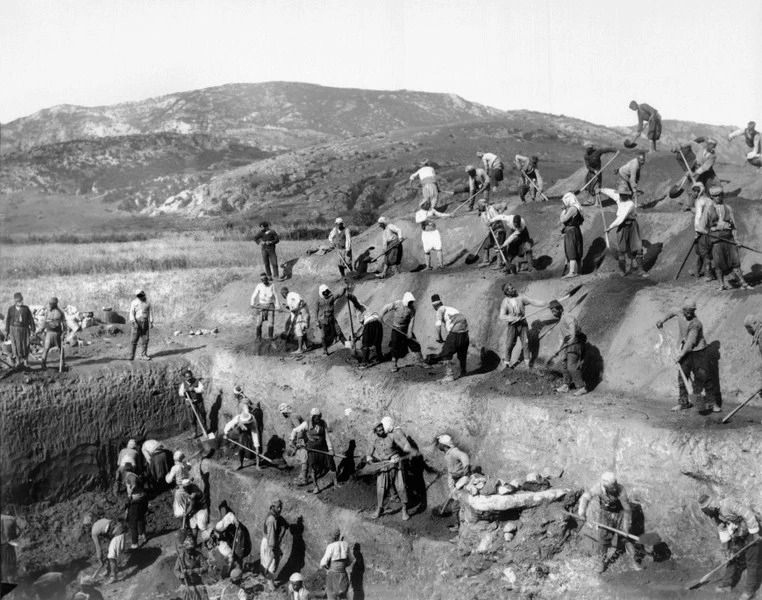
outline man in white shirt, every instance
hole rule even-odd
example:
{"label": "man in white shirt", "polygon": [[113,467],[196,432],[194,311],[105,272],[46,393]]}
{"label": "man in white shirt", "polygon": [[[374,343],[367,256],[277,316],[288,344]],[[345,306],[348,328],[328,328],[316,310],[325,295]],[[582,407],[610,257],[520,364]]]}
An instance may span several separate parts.
{"label": "man in white shirt", "polygon": [[[467,356],[469,344],[468,324],[466,318],[456,309],[443,304],[439,295],[434,293],[431,298],[433,308],[436,312],[435,329],[438,342],[443,344],[440,354],[427,356],[427,363],[433,364],[443,360],[447,360],[446,372],[442,382],[451,382],[467,374]],[[456,356],[460,367],[459,375],[454,376],[453,371],[452,358]]]}
{"label": "man in white shirt", "polygon": [[529,272],[534,271],[533,260],[533,242],[528,231],[526,221],[519,215],[506,214],[508,215],[499,214],[493,219],[493,223],[501,222],[508,235],[504,242],[502,242],[501,247],[507,263],[506,267],[512,272],[514,271],[513,260],[518,257],[523,257]]}
{"label": "man in white shirt", "polygon": [[465,169],[468,177],[469,211],[473,210],[477,195],[486,192],[480,199],[488,199],[490,191],[489,177],[484,169],[478,168],[472,165],[467,165]]}
{"label": "man in white shirt", "polygon": [[[644,256],[642,242],[636,212],[636,204],[630,191],[622,187],[619,192],[609,188],[602,188],[600,193],[614,200],[618,206],[615,220],[609,225],[606,231],[617,230],[617,239],[618,265],[623,275],[639,272],[644,277],[649,276],[643,269],[643,260]],[[627,257],[631,260],[631,270],[627,270]]]}
{"label": "man in white shirt", "polygon": [[755,129],[756,125],[755,121],[750,121],[745,129],[743,128],[735,130],[728,135],[728,140],[732,141],[735,137],[743,136],[747,147],[750,149],[746,156],[747,161],[753,166],[758,167],[762,167],[762,137],[759,132]]}
{"label": "man in white shirt", "polygon": [[527,368],[531,368],[531,357],[528,334],[529,327],[526,319],[525,306],[530,305],[540,307],[548,306],[547,302],[533,299],[523,294],[519,294],[512,284],[508,283],[503,286],[504,297],[501,304],[498,319],[507,324],[506,347],[504,358],[504,368],[511,368],[515,366],[511,361],[513,350],[518,340],[520,340],[525,363]]}
{"label": "man in white shirt", "polygon": [[131,303],[129,313],[129,320],[132,327],[131,350],[131,355],[130,360],[134,360],[137,346],[140,339],[142,336],[142,345],[141,360],[149,361],[152,359],[147,355],[147,350],[149,339],[149,328],[152,328],[154,324],[151,306],[148,302],[144,291],[140,289],[136,291],[136,296]]}
{"label": "man in white shirt", "polygon": [[438,186],[436,182],[436,174],[434,168],[430,166],[428,159],[424,159],[420,164],[419,170],[414,173],[408,178],[411,183],[418,177],[420,179],[422,192],[422,199],[418,205],[425,210],[436,209],[438,201]]}
{"label": "man in white shirt", "polygon": [[716,280],[716,276],[712,264],[712,239],[707,235],[708,231],[706,224],[705,213],[711,201],[705,193],[704,185],[700,182],[694,182],[691,188],[691,192],[694,205],[693,209],[694,215],[695,246],[696,260],[696,270],[688,272],[697,277],[705,276],[706,281]]}
{"label": "man in white shirt", "polygon": [[[496,193],[499,182],[503,181],[504,176],[503,173],[504,167],[503,163],[495,153],[478,151],[477,156],[481,159],[490,182],[491,191]],[[489,202],[490,196],[490,187],[487,190],[487,199]]]}
{"label": "man in white shirt", "polygon": [[310,324],[311,317],[308,305],[298,293],[289,291],[289,287],[283,287],[281,293],[286,302],[286,305],[290,313],[288,322],[286,326],[286,340],[288,340],[292,331],[297,341],[297,349],[291,352],[294,354],[300,354],[306,350],[306,334]]}
{"label": "man in white shirt", "polygon": [[383,253],[380,258],[381,262],[380,271],[376,274],[376,278],[384,278],[388,275],[393,275],[395,270],[401,263],[403,250],[402,245],[403,237],[402,232],[398,227],[393,224],[389,223],[387,217],[381,216],[377,222],[382,231],[382,245]]}
{"label": "man in white shirt", "polygon": [[262,327],[264,322],[268,321],[268,339],[272,340],[274,332],[274,311],[280,309],[280,304],[277,295],[275,287],[270,281],[266,273],[262,272],[260,276],[262,281],[257,285],[251,297],[250,304],[252,308],[258,309],[256,324],[256,340],[260,340],[262,336]]}
{"label": "man in white shirt", "polygon": [[338,250],[338,268],[342,279],[345,275],[346,268],[351,270],[352,260],[352,251],[350,230],[346,227],[342,218],[339,217],[335,219],[335,225],[329,234],[328,240],[330,245]]}

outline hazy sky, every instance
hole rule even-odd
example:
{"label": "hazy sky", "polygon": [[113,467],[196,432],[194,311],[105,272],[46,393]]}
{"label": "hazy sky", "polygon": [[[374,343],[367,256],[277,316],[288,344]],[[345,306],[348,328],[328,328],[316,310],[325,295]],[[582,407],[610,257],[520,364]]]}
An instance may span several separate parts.
{"label": "hazy sky", "polygon": [[524,108],[569,115],[604,124],[630,124],[635,116],[626,108],[631,98],[651,103],[666,117],[740,126],[750,119],[762,120],[762,1],[758,0],[520,0],[1,0],[0,5],[0,121],[5,122],[55,104],[103,105],[232,82],[303,81],[333,86],[449,92],[502,109]]}

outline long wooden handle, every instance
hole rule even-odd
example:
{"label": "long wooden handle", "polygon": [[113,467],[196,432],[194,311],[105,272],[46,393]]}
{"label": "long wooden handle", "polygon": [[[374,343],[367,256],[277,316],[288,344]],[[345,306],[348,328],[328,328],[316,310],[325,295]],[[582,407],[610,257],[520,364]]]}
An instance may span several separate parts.
{"label": "long wooden handle", "polygon": [[[678,361],[676,364],[679,372],[682,378],[684,384],[686,388],[686,392],[690,394],[690,382],[682,368],[682,366]],[[671,339],[667,333],[662,327],[662,333],[667,341],[673,355],[677,360],[677,352]]]}
{"label": "long wooden handle", "polygon": [[754,540],[756,541],[751,542],[745,546],[733,555],[718,566],[706,574],[697,581],[684,588],[689,590],[700,585],[704,583],[715,573],[724,567],[729,563],[735,559],[748,549],[749,547],[758,542],[758,540]]}
{"label": "long wooden handle", "polygon": [[762,392],[762,389],[758,390],[751,396],[722,419],[722,423],[726,423],[730,418],[745,406],[759,394]]}
{"label": "long wooden handle", "polygon": [[595,174],[588,182],[584,184],[582,188],[580,188],[580,192],[584,190],[591,183],[596,180],[597,177],[617,158],[621,151],[616,151],[613,157],[597,172]]}
{"label": "long wooden handle", "polygon": [[527,180],[535,189],[545,201],[549,201],[547,197],[527,174],[527,173],[522,170],[521,171],[522,174]]}
{"label": "long wooden handle", "polygon": [[599,523],[580,516],[576,514],[564,511],[568,515],[604,529],[611,531],[629,538],[634,541],[639,542],[640,538],[632,534],[627,533],[621,530]]}
{"label": "long wooden handle", "polygon": [[503,251],[501,246],[495,233],[491,226],[488,224],[487,226],[490,233],[502,258],[504,264],[507,269],[508,266],[508,262]]}
{"label": "long wooden handle", "polygon": [[240,447],[245,450],[250,452],[256,456],[258,456],[268,462],[276,466],[278,466],[276,463],[265,456],[260,454],[254,450],[243,445],[236,441],[231,439],[225,435],[224,439],[229,442]]}
{"label": "long wooden handle", "polygon": [[194,406],[192,401],[187,391],[185,391],[185,396],[197,420],[199,425],[206,436],[208,436],[205,426],[200,417]]}

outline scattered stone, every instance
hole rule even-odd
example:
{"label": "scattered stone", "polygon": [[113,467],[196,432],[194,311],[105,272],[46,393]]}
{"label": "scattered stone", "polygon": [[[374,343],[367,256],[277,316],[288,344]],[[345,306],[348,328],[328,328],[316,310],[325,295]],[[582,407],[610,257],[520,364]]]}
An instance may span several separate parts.
{"label": "scattered stone", "polygon": [[180,335],[182,332],[178,330],[179,331],[174,331],[173,335],[176,336]]}

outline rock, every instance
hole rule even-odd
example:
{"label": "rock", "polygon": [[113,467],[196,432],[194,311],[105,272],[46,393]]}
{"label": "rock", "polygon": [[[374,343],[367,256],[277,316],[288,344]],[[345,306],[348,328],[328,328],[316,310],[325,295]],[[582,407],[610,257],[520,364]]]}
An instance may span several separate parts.
{"label": "rock", "polygon": [[513,586],[517,580],[517,576],[511,567],[504,569],[503,574],[504,579]]}
{"label": "rock", "polygon": [[503,527],[503,532],[506,533],[515,533],[518,529],[518,522],[516,521],[507,521]]}
{"label": "rock", "polygon": [[107,333],[112,336],[115,335],[123,333],[123,330],[115,324],[110,324],[106,329]]}
{"label": "rock", "polygon": [[173,335],[176,336],[180,335],[182,332],[178,330],[179,331],[174,331]]}
{"label": "rock", "polygon": [[515,534],[510,532],[508,533],[504,533],[503,536],[505,541],[508,542],[512,541],[513,538],[514,540]]}
{"label": "rock", "polygon": [[495,549],[493,547],[497,539],[497,535],[494,531],[490,531],[483,534],[475,550],[476,553],[481,554],[485,554]]}

